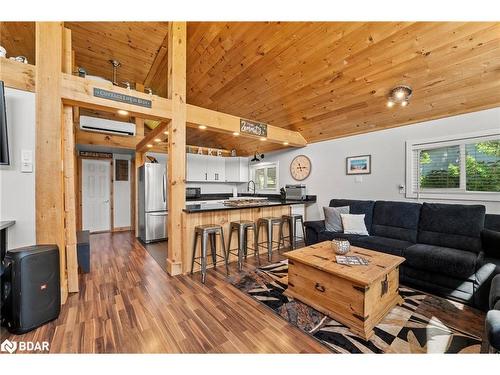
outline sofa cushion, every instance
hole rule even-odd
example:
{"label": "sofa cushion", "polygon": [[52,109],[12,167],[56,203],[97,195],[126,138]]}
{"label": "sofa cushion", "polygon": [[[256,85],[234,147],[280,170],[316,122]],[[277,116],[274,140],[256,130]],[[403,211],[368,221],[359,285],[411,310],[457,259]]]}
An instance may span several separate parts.
{"label": "sofa cushion", "polygon": [[404,249],[408,247],[413,245],[413,243],[396,239],[376,236],[362,236],[353,240],[353,245],[394,255],[402,256]]}
{"label": "sofa cushion", "polygon": [[373,215],[373,209],[375,202],[373,201],[358,200],[340,199],[331,199],[329,206],[332,207],[350,206],[350,214],[365,214],[365,224],[367,229],[370,234],[371,232],[372,221]]}
{"label": "sofa cushion", "polygon": [[500,231],[496,231],[487,229],[483,229],[481,233],[482,248],[485,253],[489,256],[494,257],[500,259]]}
{"label": "sofa cushion", "polygon": [[344,206],[342,207],[323,207],[324,214],[325,220],[325,229],[329,231],[338,232],[343,232],[343,227],[342,220],[340,214],[349,214],[349,206]]}
{"label": "sofa cushion", "polygon": [[460,205],[427,203],[423,203],[420,218],[417,242],[419,243],[464,250],[471,251],[479,253],[481,249],[481,240],[480,235],[484,225],[485,207],[481,205]]}
{"label": "sofa cushion", "polygon": [[492,279],[498,274],[500,274],[500,259],[486,256],[482,251],[478,257],[476,264],[476,277],[474,298],[476,307],[486,311],[489,309],[489,305],[488,301]]}
{"label": "sofa cushion", "polygon": [[366,226],[364,219],[366,218],[364,214],[357,215],[353,214],[340,214],[342,221],[342,225],[345,233],[350,234],[369,235]]}
{"label": "sofa cushion", "polygon": [[392,238],[415,243],[417,242],[418,225],[420,216],[421,204],[416,203],[383,201],[377,201],[374,206],[372,228],[371,232],[373,235]]}
{"label": "sofa cushion", "polygon": [[484,227],[487,229],[496,231],[500,231],[500,215],[494,214],[486,214],[485,217],[485,222]]}
{"label": "sofa cushion", "polygon": [[362,236],[355,234],[339,233],[335,232],[323,231],[318,234],[318,240],[319,242],[324,241],[330,241],[336,238],[342,239],[346,239],[350,241],[352,243],[353,240]]}
{"label": "sofa cushion", "polygon": [[424,244],[415,244],[405,249],[403,255],[406,259],[406,265],[417,269],[421,269],[465,280],[469,279],[475,274],[477,254],[468,251]]}

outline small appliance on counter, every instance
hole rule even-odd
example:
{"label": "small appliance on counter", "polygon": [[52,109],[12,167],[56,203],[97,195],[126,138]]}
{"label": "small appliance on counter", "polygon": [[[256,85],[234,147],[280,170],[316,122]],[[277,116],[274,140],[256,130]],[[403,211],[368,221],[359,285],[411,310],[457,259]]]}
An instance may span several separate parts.
{"label": "small appliance on counter", "polygon": [[168,235],[166,227],[168,218],[167,185],[166,177],[167,171],[164,165],[157,163],[146,163],[139,168],[139,179],[138,177],[139,187],[138,192],[139,198],[138,202],[139,222],[139,236],[143,242],[148,243],[155,241],[167,239]]}
{"label": "small appliance on counter", "polygon": [[289,200],[306,200],[307,198],[306,186],[301,184],[298,184],[294,185],[286,185],[285,187],[286,195],[286,199]]}
{"label": "small appliance on counter", "polygon": [[197,187],[187,187],[186,190],[186,199],[196,199],[201,197],[201,188]]}

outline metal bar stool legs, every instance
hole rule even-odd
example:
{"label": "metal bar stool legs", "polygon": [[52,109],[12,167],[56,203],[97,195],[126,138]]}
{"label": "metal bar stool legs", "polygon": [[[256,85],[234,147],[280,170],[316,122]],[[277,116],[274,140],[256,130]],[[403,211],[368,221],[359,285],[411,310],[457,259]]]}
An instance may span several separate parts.
{"label": "metal bar stool legs", "polygon": [[[257,238],[257,228],[255,223],[251,221],[243,220],[232,222],[230,224],[230,230],[228,242],[228,248],[227,252],[229,257],[230,254],[236,255],[238,258],[238,270],[242,270],[243,258],[246,259],[249,247],[248,246],[248,230],[252,230],[254,237],[254,248],[250,248],[254,251],[254,255],[257,259],[257,262],[260,266],[260,258],[258,253]],[[238,232],[237,233],[238,239],[238,245],[237,249],[233,249],[231,247],[232,236],[234,231]],[[232,251],[237,250],[237,252]]]}
{"label": "metal bar stool legs", "polygon": [[280,217],[266,217],[258,219],[257,224],[257,232],[256,236],[258,241],[260,232],[260,228],[265,225],[266,230],[267,240],[262,242],[258,242],[258,247],[266,247],[268,252],[268,261],[271,261],[272,259],[273,244],[278,244],[278,252],[279,250],[279,241],[273,241],[273,229],[275,225],[280,225],[281,221]]}
{"label": "metal bar stool legs", "polygon": [[[227,274],[229,275],[228,262],[228,255],[226,251],[223,230],[220,225],[201,225],[195,227],[193,250],[191,269],[191,274],[193,274],[195,262],[196,263],[201,265],[202,283],[205,283],[207,266],[207,246],[210,241],[212,263],[213,261],[213,267],[216,268],[217,262],[217,258],[223,258],[225,265]],[[221,245],[223,256],[217,255],[216,244],[216,236],[221,235]],[[201,237],[201,256],[196,258],[196,253],[198,240],[198,237]],[[201,260],[198,263],[197,259]]]}
{"label": "metal bar stool legs", "polygon": [[[293,250],[297,247],[297,240],[301,239],[305,241],[305,229],[304,225],[303,216],[299,214],[292,214],[290,215],[282,215],[280,226],[279,241],[279,249],[281,249],[281,244],[285,245],[285,239],[288,239],[290,245],[290,249]],[[297,236],[296,225],[299,220],[301,223],[303,236]],[[284,236],[283,227],[285,224],[289,227],[289,232],[288,236]]]}

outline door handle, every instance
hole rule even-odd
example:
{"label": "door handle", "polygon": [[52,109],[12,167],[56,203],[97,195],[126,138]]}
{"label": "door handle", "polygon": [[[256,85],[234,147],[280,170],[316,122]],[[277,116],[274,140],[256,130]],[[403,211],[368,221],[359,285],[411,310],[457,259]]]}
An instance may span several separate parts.
{"label": "door handle", "polygon": [[207,180],[208,179],[207,174],[206,172],[205,174],[205,180]]}
{"label": "door handle", "polygon": [[109,198],[108,200],[104,200],[104,203],[109,203]]}
{"label": "door handle", "polygon": [[163,201],[166,202],[166,176],[164,173],[163,177],[162,190],[163,197]]}

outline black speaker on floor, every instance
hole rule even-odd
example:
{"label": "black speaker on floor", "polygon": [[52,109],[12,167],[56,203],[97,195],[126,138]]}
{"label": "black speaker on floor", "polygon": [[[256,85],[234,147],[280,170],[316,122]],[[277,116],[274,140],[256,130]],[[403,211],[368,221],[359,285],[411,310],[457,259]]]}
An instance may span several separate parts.
{"label": "black speaker on floor", "polygon": [[58,317],[60,312],[61,297],[60,286],[60,268],[58,247],[54,245],[36,245],[8,251],[3,262],[4,272],[2,278],[2,292],[4,299],[2,305],[1,323],[12,333],[22,334],[32,330]]}

